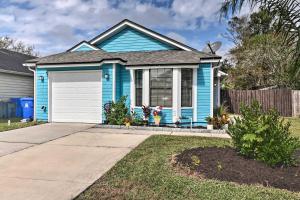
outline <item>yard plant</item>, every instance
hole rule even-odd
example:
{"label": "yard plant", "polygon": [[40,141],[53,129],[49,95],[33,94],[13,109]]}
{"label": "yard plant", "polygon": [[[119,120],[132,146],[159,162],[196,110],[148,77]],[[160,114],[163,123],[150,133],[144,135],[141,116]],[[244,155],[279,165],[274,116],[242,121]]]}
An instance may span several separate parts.
{"label": "yard plant", "polygon": [[125,121],[125,119],[127,119],[129,114],[129,110],[126,105],[126,101],[127,97],[126,96],[122,96],[118,101],[105,104],[104,109],[107,123],[113,125],[124,125]]}
{"label": "yard plant", "polygon": [[229,126],[228,132],[231,136],[235,147],[241,154],[247,157],[262,161],[271,166],[277,166],[281,165],[288,166],[296,164],[295,158],[293,156],[295,152],[300,146],[299,139],[291,136],[290,127],[290,123],[285,121],[284,119],[280,117],[277,111],[273,110],[269,110],[268,112],[264,112],[258,102],[254,101],[251,105],[241,105],[241,117],[235,117],[235,123]]}

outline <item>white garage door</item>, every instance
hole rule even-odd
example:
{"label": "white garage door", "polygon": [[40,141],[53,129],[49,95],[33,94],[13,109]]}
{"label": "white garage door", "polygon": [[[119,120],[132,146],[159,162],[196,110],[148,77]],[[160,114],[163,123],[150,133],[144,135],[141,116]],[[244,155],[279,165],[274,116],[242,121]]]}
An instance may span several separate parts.
{"label": "white garage door", "polygon": [[96,123],[101,123],[102,107],[102,96],[101,71],[69,71],[67,72],[49,72],[50,86],[49,84],[51,94],[49,103],[51,111],[50,116],[50,121],[55,122],[73,122]]}

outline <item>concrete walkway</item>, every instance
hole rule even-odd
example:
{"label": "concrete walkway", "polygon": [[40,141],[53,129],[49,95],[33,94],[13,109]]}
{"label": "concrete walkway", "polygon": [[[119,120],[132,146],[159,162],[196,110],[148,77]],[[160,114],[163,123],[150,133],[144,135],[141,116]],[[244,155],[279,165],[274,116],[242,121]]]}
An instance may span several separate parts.
{"label": "concrete walkway", "polygon": [[105,133],[105,131],[91,129],[92,125],[82,124],[47,124],[38,126],[21,129],[0,133],[0,147],[1,151],[0,164],[0,199],[3,200],[43,200],[48,200],[72,199],[84,190],[100,177],[135,147],[151,135],[147,134],[131,134]]}

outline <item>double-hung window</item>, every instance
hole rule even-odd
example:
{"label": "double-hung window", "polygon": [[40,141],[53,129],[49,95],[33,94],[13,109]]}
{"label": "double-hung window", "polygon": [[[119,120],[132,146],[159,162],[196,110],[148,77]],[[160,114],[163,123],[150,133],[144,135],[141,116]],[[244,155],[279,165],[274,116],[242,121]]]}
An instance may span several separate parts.
{"label": "double-hung window", "polygon": [[163,68],[159,69],[150,69],[150,106],[155,106],[172,107],[172,94],[173,76],[172,72],[173,73],[172,69],[168,69]]}
{"label": "double-hung window", "polygon": [[192,107],[192,93],[193,75],[193,69],[182,69],[181,72],[181,107]]}
{"label": "double-hung window", "polygon": [[142,86],[143,88],[143,70],[135,70],[135,106],[142,106],[142,100],[143,94],[142,96],[143,91]]}

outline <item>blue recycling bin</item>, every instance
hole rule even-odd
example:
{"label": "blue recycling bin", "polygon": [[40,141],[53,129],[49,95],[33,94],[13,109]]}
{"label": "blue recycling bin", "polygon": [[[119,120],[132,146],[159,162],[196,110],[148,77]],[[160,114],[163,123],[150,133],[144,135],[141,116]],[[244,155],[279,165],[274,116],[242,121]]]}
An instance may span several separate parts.
{"label": "blue recycling bin", "polygon": [[11,98],[11,102],[15,104],[16,111],[15,116],[15,117],[20,118],[24,117],[23,116],[23,110],[21,104],[20,98]]}
{"label": "blue recycling bin", "polygon": [[20,98],[20,101],[23,113],[23,119],[33,119],[34,105],[34,99],[30,97],[25,97],[27,98]]}

